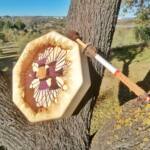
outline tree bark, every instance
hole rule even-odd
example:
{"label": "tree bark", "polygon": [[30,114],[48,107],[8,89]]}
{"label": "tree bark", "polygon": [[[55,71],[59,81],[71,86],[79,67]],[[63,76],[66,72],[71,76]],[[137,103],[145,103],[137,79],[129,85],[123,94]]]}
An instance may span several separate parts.
{"label": "tree bark", "polygon": [[[11,95],[11,90],[8,85],[4,77],[4,75],[0,74],[0,145],[4,146],[9,150],[38,150],[61,149],[69,149],[73,150],[90,149],[90,122],[94,104],[97,96],[98,96],[102,77],[98,74],[103,75],[104,70],[102,66],[98,66],[96,62],[91,63],[91,61],[89,61],[91,80],[92,84],[91,87],[83,99],[80,105],[73,116],[69,118],[63,119],[32,124],[27,121],[21,113],[12,102]],[[97,47],[99,53],[103,53],[105,57],[108,57],[112,40],[113,35],[116,23],[121,0],[72,0],[68,16],[67,30],[73,29],[79,32],[85,42],[90,42]]]}
{"label": "tree bark", "polygon": [[[112,41],[113,34],[114,32],[120,6],[121,0],[73,0],[68,14],[68,18],[67,29],[72,29],[78,31],[85,42],[89,42],[94,45],[97,49],[98,53],[103,54],[104,58],[109,56],[110,48]],[[93,59],[93,63],[95,66],[97,71],[102,75],[103,75],[103,67],[98,65]]]}

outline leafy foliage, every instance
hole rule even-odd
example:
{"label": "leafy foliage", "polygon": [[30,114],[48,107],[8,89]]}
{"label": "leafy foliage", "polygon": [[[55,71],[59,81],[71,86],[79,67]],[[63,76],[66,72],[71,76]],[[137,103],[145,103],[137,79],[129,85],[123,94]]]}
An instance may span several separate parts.
{"label": "leafy foliage", "polygon": [[19,30],[23,30],[26,26],[25,25],[21,20],[17,20],[14,25],[15,28]]}
{"label": "leafy foliage", "polygon": [[150,20],[150,1],[148,0],[124,0],[123,3],[125,11],[125,12],[130,9],[136,9],[136,18],[139,24],[135,29],[135,33],[137,40],[149,41],[150,39],[150,26],[149,28]]}
{"label": "leafy foliage", "polygon": [[13,28],[13,23],[12,22],[8,20],[7,22],[6,20],[3,26],[4,29],[8,29]]}
{"label": "leafy foliage", "polygon": [[149,22],[149,20],[150,8],[144,8],[144,7],[140,9],[137,13],[137,19],[138,17],[139,21],[143,22],[147,22],[145,23]]}
{"label": "leafy foliage", "polygon": [[125,7],[131,7],[129,8],[134,7],[140,8],[143,7],[148,7],[149,3],[150,3],[149,0],[123,0],[122,3],[123,1],[123,5],[127,6]]}
{"label": "leafy foliage", "polygon": [[145,41],[145,42],[150,40],[150,27],[140,26],[139,26],[135,28],[135,32],[137,40],[141,40]]}
{"label": "leafy foliage", "polygon": [[5,23],[3,20],[0,20],[0,29],[2,29]]}
{"label": "leafy foliage", "polygon": [[11,21],[11,19],[7,20],[8,19],[0,19],[0,30],[1,30],[5,29],[3,30],[11,29],[24,30],[26,26],[22,21],[18,19],[14,24],[14,21]]}

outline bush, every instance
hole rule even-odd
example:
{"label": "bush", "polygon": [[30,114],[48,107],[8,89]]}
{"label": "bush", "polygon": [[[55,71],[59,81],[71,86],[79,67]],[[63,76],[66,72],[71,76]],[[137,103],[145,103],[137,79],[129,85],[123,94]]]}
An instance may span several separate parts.
{"label": "bush", "polygon": [[150,18],[149,19],[150,15],[149,17],[150,9],[148,8],[141,8],[137,14],[137,19],[141,21],[142,22],[147,22]]}
{"label": "bush", "polygon": [[15,28],[19,30],[24,30],[25,26],[25,25],[21,20],[17,20],[14,25]]}
{"label": "bush", "polygon": [[142,26],[137,27],[135,28],[135,32],[137,40],[142,40],[146,42],[150,40],[150,27]]}
{"label": "bush", "polygon": [[5,23],[3,22],[5,21],[0,20],[0,29],[3,29]]}
{"label": "bush", "polygon": [[13,23],[9,21],[5,21],[3,27],[5,29],[9,29],[13,28]]}
{"label": "bush", "polygon": [[4,33],[0,33],[0,40],[5,41],[5,34]]}

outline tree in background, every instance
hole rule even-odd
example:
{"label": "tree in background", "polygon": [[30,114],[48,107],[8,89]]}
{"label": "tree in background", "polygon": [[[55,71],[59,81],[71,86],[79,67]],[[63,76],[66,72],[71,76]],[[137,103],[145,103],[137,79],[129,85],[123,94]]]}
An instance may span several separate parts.
{"label": "tree in background", "polygon": [[24,30],[26,26],[25,25],[19,18],[15,23],[14,25],[14,29],[15,28],[19,30]]}
{"label": "tree in background", "polygon": [[5,21],[4,22],[3,29],[7,29],[5,30],[13,28],[13,23],[11,21],[7,20]]}
{"label": "tree in background", "polygon": [[137,14],[137,18],[139,23],[139,26],[135,28],[135,31],[137,39],[140,40],[149,41],[150,39],[150,3],[149,1],[149,6],[145,6],[141,7],[141,8]]}
{"label": "tree in background", "polygon": [[5,22],[2,20],[0,20],[0,30],[2,30],[4,26]]}
{"label": "tree in background", "polygon": [[125,13],[126,12],[131,9],[136,9],[136,14],[135,12],[137,23],[138,21],[138,25],[135,29],[135,33],[137,38],[137,40],[149,41],[150,39],[150,1],[148,0],[123,0],[123,3],[122,4],[124,8]]}

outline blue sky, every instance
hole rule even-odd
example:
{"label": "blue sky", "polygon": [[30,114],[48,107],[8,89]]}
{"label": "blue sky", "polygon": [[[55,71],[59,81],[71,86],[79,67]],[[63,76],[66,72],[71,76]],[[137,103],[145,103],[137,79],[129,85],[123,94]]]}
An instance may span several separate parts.
{"label": "blue sky", "polygon": [[[11,16],[66,16],[69,8],[70,2],[72,0],[1,0],[0,5],[0,16],[8,15]],[[133,12],[130,12],[125,15],[122,15],[122,13],[120,13],[120,18],[127,18],[133,16],[134,16]]]}
{"label": "blue sky", "polygon": [[0,16],[6,15],[15,16],[66,16],[69,8],[70,0],[1,0],[0,5]]}

